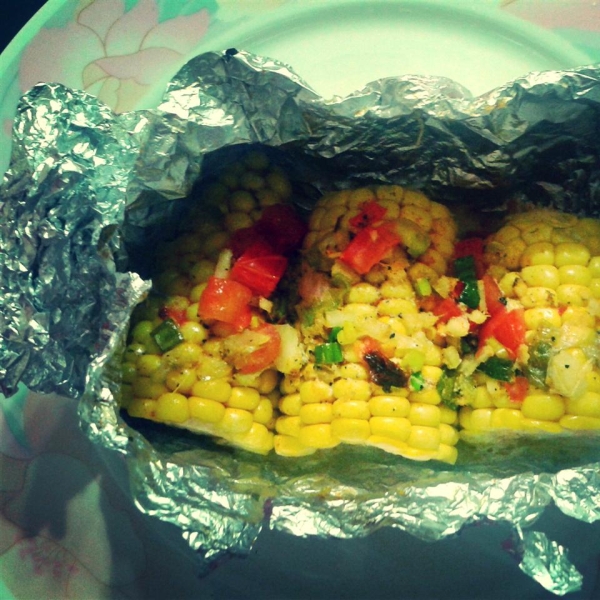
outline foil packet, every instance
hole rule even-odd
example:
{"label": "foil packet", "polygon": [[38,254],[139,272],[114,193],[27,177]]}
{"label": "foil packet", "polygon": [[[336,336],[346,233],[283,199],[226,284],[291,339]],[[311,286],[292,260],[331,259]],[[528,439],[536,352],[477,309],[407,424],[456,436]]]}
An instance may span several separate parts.
{"label": "foil packet", "polygon": [[321,98],[287,66],[265,57],[233,50],[203,54],[191,60],[169,84],[159,108],[116,115],[94,97],[56,84],[40,84],[23,97],[15,121],[12,161],[0,189],[0,377],[5,394],[14,393],[20,384],[42,393],[58,393],[78,400],[83,430],[91,439],[125,456],[134,497],[141,510],[178,526],[206,565],[228,553],[247,554],[264,527],[296,535],[347,538],[363,536],[381,527],[395,527],[432,542],[457,533],[465,525],[484,520],[510,523],[519,542],[514,549],[522,570],[558,596],[580,589],[583,577],[569,559],[567,550],[533,526],[551,503],[572,518],[589,523],[600,519],[600,445],[595,437],[514,438],[463,448],[457,466],[415,463],[368,448],[345,447],[301,459],[256,456],[214,444],[209,439],[148,424],[134,429],[121,417],[115,397],[119,388],[119,362],[132,310],[152,285],[132,267],[156,234],[176,218],[197,181],[208,176],[223,157],[249,144],[261,144],[275,152],[308,203],[326,189],[388,182],[422,189],[431,197],[447,204],[468,203],[492,210],[512,198],[588,216],[600,216],[600,67],[589,66],[569,71],[532,73],[475,99],[457,83],[443,78],[408,76],[379,80],[346,97]]}

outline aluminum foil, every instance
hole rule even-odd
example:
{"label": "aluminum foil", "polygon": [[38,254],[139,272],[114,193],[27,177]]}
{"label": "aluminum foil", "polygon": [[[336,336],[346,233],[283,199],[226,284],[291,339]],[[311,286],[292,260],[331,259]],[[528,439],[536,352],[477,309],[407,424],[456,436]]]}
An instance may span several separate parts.
{"label": "aluminum foil", "polygon": [[557,595],[580,589],[581,576],[564,549],[534,526],[550,503],[572,518],[590,523],[600,519],[599,440],[580,436],[547,439],[519,438],[463,447],[456,467],[415,463],[368,448],[340,448],[302,459],[251,456],[194,435],[149,424],[135,430],[121,418],[114,398],[119,386],[118,364],[131,312],[151,285],[134,270],[135,260],[154,236],[174,218],[198,179],[209,175],[220,154],[254,142],[269,146],[301,188],[306,206],[321,190],[374,182],[416,186],[443,203],[467,202],[492,210],[511,197],[587,215],[600,215],[600,68],[587,67],[565,72],[533,73],[475,99],[457,83],[441,78],[409,76],[379,80],[344,98],[322,99],[288,67],[269,59],[234,50],[204,54],[190,61],[169,85],[159,108],[116,115],[92,96],[57,85],[41,84],[23,97],[15,124],[12,162],[0,189],[0,378],[8,395],[24,384],[37,392],[55,392],[79,399],[82,427],[90,438],[124,455],[128,465],[134,497],[141,510],[179,526],[191,546],[209,563],[226,553],[247,553],[264,526],[302,536],[359,537],[388,525],[432,541],[452,535],[468,524],[483,520],[511,523],[518,543],[513,546],[522,570]]}

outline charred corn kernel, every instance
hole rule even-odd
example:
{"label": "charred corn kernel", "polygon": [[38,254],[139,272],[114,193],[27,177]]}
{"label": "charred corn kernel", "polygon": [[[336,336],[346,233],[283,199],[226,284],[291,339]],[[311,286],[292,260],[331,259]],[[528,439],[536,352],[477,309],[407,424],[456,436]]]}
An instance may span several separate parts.
{"label": "charred corn kernel", "polygon": [[557,300],[560,306],[561,305],[586,306],[591,297],[591,293],[589,287],[576,284],[563,284],[558,286],[557,291]]}
{"label": "charred corn kernel", "polygon": [[261,397],[259,404],[253,412],[253,418],[255,422],[260,423],[266,425],[270,423],[274,415],[273,404],[270,399],[265,397]]}
{"label": "charred corn kernel", "polygon": [[554,246],[551,242],[541,242],[531,243],[524,251],[520,260],[520,266],[524,267],[536,265],[554,265],[555,257]]}
{"label": "charred corn kernel", "polygon": [[223,378],[218,379],[213,379],[196,381],[192,387],[192,393],[193,395],[223,403],[226,403],[229,399],[232,392],[232,388],[229,382]]}
{"label": "charred corn kernel", "polygon": [[459,440],[459,435],[456,429],[449,424],[441,423],[439,426],[440,440],[440,444],[444,444],[446,445],[453,446],[457,444]]}
{"label": "charred corn kernel", "polygon": [[217,401],[199,397],[191,396],[188,400],[189,414],[191,418],[194,418],[206,423],[218,423],[223,419],[226,409],[224,405]]}
{"label": "charred corn kernel", "polygon": [[408,397],[410,402],[417,402],[436,405],[441,403],[441,398],[439,392],[434,388],[430,388],[415,392],[411,392]]}
{"label": "charred corn kernel", "polygon": [[303,404],[310,403],[316,403],[325,402],[331,400],[333,396],[331,385],[319,380],[309,380],[301,383],[299,389],[299,395],[300,399]]}
{"label": "charred corn kernel", "polygon": [[562,322],[558,309],[551,307],[537,307],[535,308],[530,308],[524,311],[524,319],[527,329],[532,330],[536,330],[545,327],[554,327],[559,328]]}
{"label": "charred corn kernel", "polygon": [[312,403],[310,404],[306,404],[301,407],[299,415],[303,425],[309,425],[321,423],[330,423],[333,418],[333,406],[329,403]]}
{"label": "charred corn kernel", "polygon": [[302,423],[299,416],[283,416],[278,418],[277,419],[275,425],[276,432],[280,434],[294,437],[298,437],[299,434],[302,427]]}
{"label": "charred corn kernel", "polygon": [[156,413],[157,401],[153,399],[141,398],[133,398],[128,405],[127,411],[130,416],[137,418],[152,419],[156,419]]}
{"label": "charred corn kernel", "polygon": [[[201,361],[200,361],[196,370],[197,375],[199,380],[208,379],[206,380],[214,379],[227,378],[231,376],[232,368],[222,359],[210,356],[203,356]],[[206,351],[206,343],[204,347]]]}
{"label": "charred corn kernel", "polygon": [[252,413],[242,409],[226,407],[223,417],[219,423],[219,428],[226,434],[230,434],[243,433],[247,431],[251,428],[253,421],[253,417]]}
{"label": "charred corn kernel", "polygon": [[436,427],[440,424],[441,418],[439,407],[431,404],[411,403],[408,418],[412,425],[422,425],[432,427]]}
{"label": "charred corn kernel", "polygon": [[336,418],[331,422],[332,434],[343,442],[353,444],[364,444],[371,434],[370,424],[368,420],[349,418]]}
{"label": "charred corn kernel", "polygon": [[588,416],[572,415],[565,415],[559,420],[558,424],[565,429],[572,430],[596,430],[600,429],[600,418]]}
{"label": "charred corn kernel", "polygon": [[257,389],[246,387],[233,387],[231,390],[231,394],[227,402],[228,406],[232,408],[243,409],[248,411],[252,411],[256,409],[260,401],[260,395]]}
{"label": "charred corn kernel", "polygon": [[445,405],[439,405],[440,413],[440,423],[446,424],[453,425],[458,422],[458,415],[457,411]]}
{"label": "charred corn kernel", "polygon": [[275,435],[273,440],[275,453],[284,457],[298,457],[305,456],[315,453],[316,449],[303,445],[297,437],[295,437],[284,435]]}
{"label": "charred corn kernel", "polygon": [[554,434],[564,432],[564,430],[559,423],[550,421],[535,419],[522,418],[520,422],[521,429],[528,431],[532,431],[548,433],[552,433]]}
{"label": "charred corn kernel", "polygon": [[504,408],[497,408],[492,414],[490,423],[492,428],[499,429],[506,429],[519,430],[523,428],[523,421],[524,417],[522,412],[518,409]]}
{"label": "charred corn kernel", "polygon": [[583,244],[571,242],[566,242],[557,244],[555,250],[555,264],[558,268],[564,265],[581,265],[586,266],[591,258],[590,251]]}
{"label": "charred corn kernel", "polygon": [[523,416],[527,418],[540,420],[555,421],[559,420],[565,414],[565,404],[562,398],[555,394],[532,394],[525,397],[521,409]]}
{"label": "charred corn kernel", "polygon": [[304,404],[301,398],[300,393],[292,393],[282,397],[279,403],[279,409],[283,414],[292,416],[299,415],[300,409]]}
{"label": "charred corn kernel", "polygon": [[407,441],[411,430],[411,423],[406,417],[395,417],[373,416],[369,421],[371,429],[372,435],[385,437],[402,441]]}
{"label": "charred corn kernel", "polygon": [[413,448],[424,450],[436,450],[439,448],[440,440],[440,428],[420,425],[413,425],[410,430],[408,439],[406,440],[408,445]]}
{"label": "charred corn kernel", "polygon": [[435,456],[435,459],[442,462],[447,463],[452,465],[456,463],[458,456],[458,451],[455,446],[443,443],[440,443],[439,447]]}
{"label": "charred corn kernel", "polygon": [[354,400],[341,399],[335,401],[332,406],[334,418],[361,419],[369,420],[371,414],[368,401]]}
{"label": "charred corn kernel", "polygon": [[349,289],[346,299],[348,303],[362,303],[371,304],[376,302],[380,296],[380,292],[378,288],[368,283],[357,283]]}
{"label": "charred corn kernel", "polygon": [[182,423],[189,419],[189,413],[188,398],[182,394],[172,392],[163,394],[157,399],[156,408],[156,420],[163,422]]}
{"label": "charred corn kernel", "polygon": [[180,326],[180,330],[183,337],[185,341],[196,345],[200,344],[207,339],[208,335],[207,331],[204,326],[199,323],[195,322],[187,322]]}
{"label": "charred corn kernel", "polygon": [[243,433],[236,433],[231,435],[229,439],[235,445],[243,449],[256,453],[266,455],[274,448],[274,437],[273,433],[269,431],[265,425],[257,422],[254,422],[248,431]]}
{"label": "charred corn kernel", "polygon": [[580,265],[564,265],[559,268],[560,284],[576,284],[584,286],[589,286],[592,278],[590,270],[586,266]]}
{"label": "charred corn kernel", "polygon": [[410,411],[410,402],[405,398],[400,396],[384,395],[380,395],[374,396],[368,401],[369,412],[374,416],[381,417],[407,417]]}
{"label": "charred corn kernel", "polygon": [[556,289],[560,284],[560,279],[559,270],[553,265],[539,264],[536,265],[525,267],[521,270],[521,277],[526,284],[531,287],[544,287],[552,289]]}
{"label": "charred corn kernel", "polygon": [[363,380],[358,380],[343,378],[344,379],[339,379],[332,384],[332,391],[333,395],[336,399],[345,398],[356,400],[368,400],[371,395],[371,391],[370,382]]}
{"label": "charred corn kernel", "polygon": [[566,410],[567,414],[574,415],[600,418],[600,393],[593,391],[586,391],[583,394],[576,398],[570,398],[566,399]]}
{"label": "charred corn kernel", "polygon": [[298,437],[299,441],[306,446],[307,446],[319,449],[331,448],[339,445],[340,441],[333,433],[330,423],[317,423],[301,427]]}
{"label": "charred corn kernel", "polygon": [[196,381],[196,374],[193,369],[185,368],[178,369],[174,369],[168,372],[166,378],[165,382],[169,391],[178,392],[182,394],[190,394],[194,384]]}
{"label": "charred corn kernel", "polygon": [[168,389],[164,383],[154,381],[148,377],[138,377],[131,383],[133,393],[136,398],[156,399],[168,391]]}

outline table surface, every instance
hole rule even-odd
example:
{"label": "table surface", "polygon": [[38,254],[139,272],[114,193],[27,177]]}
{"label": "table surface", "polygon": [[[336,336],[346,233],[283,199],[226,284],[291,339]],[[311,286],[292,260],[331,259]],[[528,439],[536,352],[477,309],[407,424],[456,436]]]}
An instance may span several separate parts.
{"label": "table surface", "polygon": [[[37,598],[202,598],[224,599],[279,598],[433,599],[518,598],[525,600],[557,598],[520,571],[516,562],[503,548],[512,531],[505,525],[489,524],[468,528],[451,538],[431,544],[397,530],[383,529],[364,539],[346,541],[296,538],[278,532],[264,531],[249,556],[226,561],[208,575],[199,578],[196,558],[174,527],[137,512],[127,489],[127,471],[121,459],[77,436],[78,424],[73,402],[33,395],[26,398],[12,398],[0,413],[0,427],[5,429],[0,444],[0,583],[0,600],[13,596],[27,600]],[[538,526],[569,549],[571,558],[585,577],[582,591],[567,595],[568,600],[600,599],[597,579],[600,566],[600,524],[587,525],[567,518],[556,510],[548,509]],[[4,2],[0,8],[0,51],[43,3],[39,0],[20,0],[9,7]],[[78,438],[78,442],[65,449],[64,438]]]}

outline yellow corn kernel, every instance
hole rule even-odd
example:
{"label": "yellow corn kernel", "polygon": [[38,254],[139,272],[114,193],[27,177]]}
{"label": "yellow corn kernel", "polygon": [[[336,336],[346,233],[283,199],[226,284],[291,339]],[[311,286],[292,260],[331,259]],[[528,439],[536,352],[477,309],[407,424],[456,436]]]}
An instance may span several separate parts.
{"label": "yellow corn kernel", "polygon": [[243,409],[226,407],[223,417],[219,423],[219,429],[227,435],[239,433],[243,433],[250,430],[253,422],[253,414]]}
{"label": "yellow corn kernel", "polygon": [[440,444],[443,444],[453,446],[457,444],[459,440],[459,436],[458,432],[455,428],[450,425],[442,422],[439,426],[440,438]]}
{"label": "yellow corn kernel", "polygon": [[405,398],[400,396],[386,395],[378,395],[372,397],[368,402],[368,407],[371,415],[378,417],[407,417],[410,411],[410,402]]}
{"label": "yellow corn kernel", "polygon": [[430,247],[419,257],[419,261],[433,269],[439,276],[446,274],[447,270],[447,262],[445,258],[434,248]]}
{"label": "yellow corn kernel", "polygon": [[434,388],[428,388],[423,390],[410,393],[408,397],[410,402],[417,402],[436,405],[441,403],[441,398],[439,392]]}
{"label": "yellow corn kernel", "polygon": [[588,416],[572,415],[565,415],[559,420],[558,424],[565,429],[574,430],[596,430],[600,429],[600,418]]}
{"label": "yellow corn kernel", "polygon": [[193,369],[185,368],[180,368],[178,369],[174,369],[168,372],[165,381],[167,388],[171,391],[187,395],[191,393],[193,386],[196,381],[196,374]]}
{"label": "yellow corn kernel", "polygon": [[570,264],[568,265],[564,265],[559,268],[559,275],[561,284],[576,284],[588,287],[592,279],[591,273],[588,267],[581,265],[574,265]]}
{"label": "yellow corn kernel", "polygon": [[342,206],[333,206],[328,209],[322,216],[320,220],[320,230],[332,230],[336,229],[338,222],[344,215],[347,211],[346,207]]}
{"label": "yellow corn kernel", "polygon": [[168,392],[168,389],[164,383],[154,381],[148,377],[137,377],[132,383],[132,390],[134,397],[139,398],[156,399],[163,394]]}
{"label": "yellow corn kernel", "polygon": [[564,242],[556,245],[555,250],[555,264],[558,268],[564,265],[587,265],[591,257],[589,251],[583,244],[571,242]]}
{"label": "yellow corn kernel", "polygon": [[181,333],[185,341],[196,345],[200,344],[205,341],[208,337],[208,333],[206,329],[200,323],[194,322],[185,322],[180,328]]}
{"label": "yellow corn kernel", "polygon": [[458,422],[458,415],[457,411],[445,405],[439,405],[440,413],[440,423],[445,424],[453,425]]}
{"label": "yellow corn kernel", "polygon": [[249,213],[256,208],[256,202],[253,194],[245,190],[237,190],[229,196],[229,208],[233,211],[241,211],[239,212]]}
{"label": "yellow corn kernel", "polygon": [[508,269],[515,270],[519,267],[521,256],[527,246],[524,240],[518,238],[510,241],[512,242],[503,248],[502,264]]}
{"label": "yellow corn kernel", "polygon": [[504,296],[512,298],[523,292],[521,291],[528,288],[516,272],[509,272],[498,278],[499,282],[499,286]]}
{"label": "yellow corn kernel", "polygon": [[288,394],[282,397],[279,402],[279,409],[283,414],[291,416],[296,416],[300,414],[300,409],[303,405],[301,398],[300,393],[296,392],[297,393]]}
{"label": "yellow corn kernel", "polygon": [[333,417],[336,418],[359,419],[367,420],[371,417],[371,413],[368,402],[359,400],[339,399],[334,402],[332,406],[333,410]]}
{"label": "yellow corn kernel", "polygon": [[337,399],[343,398],[347,399],[367,401],[371,396],[371,389],[369,381],[344,378],[336,380],[333,384],[332,389],[333,396]]}
{"label": "yellow corn kernel", "polygon": [[532,419],[555,421],[559,420],[565,412],[565,405],[561,397],[555,394],[549,394],[537,393],[526,396],[522,404],[521,410],[524,417]]}
{"label": "yellow corn kernel", "polygon": [[253,412],[253,417],[254,421],[262,424],[266,425],[270,423],[273,417],[274,412],[273,408],[273,404],[269,398],[265,397],[261,397],[259,404]]}
{"label": "yellow corn kernel", "polygon": [[554,249],[554,245],[549,242],[540,241],[532,244],[527,247],[523,253],[520,260],[520,266],[523,267],[537,265],[554,265],[555,256]]}
{"label": "yellow corn kernel", "polygon": [[566,412],[567,414],[600,418],[600,393],[588,390],[578,397],[576,398],[568,398],[566,401]]}
{"label": "yellow corn kernel", "polygon": [[579,326],[591,328],[594,328],[596,323],[595,318],[586,307],[574,306],[567,306],[562,312],[562,316],[561,316],[563,325],[569,323],[573,323]]}
{"label": "yellow corn kernel", "polygon": [[536,330],[545,327],[560,327],[562,320],[558,309],[551,307],[536,307],[527,309],[524,312],[524,319],[527,330]]}
{"label": "yellow corn kernel", "polygon": [[475,409],[465,408],[460,410],[459,422],[463,428],[476,431],[483,431],[491,429],[492,414],[497,409],[491,408],[483,408]]}
{"label": "yellow corn kernel", "polygon": [[203,355],[202,347],[198,344],[185,341],[167,352],[165,355],[170,364],[183,365],[191,365],[197,363]]}
{"label": "yellow corn kernel", "polygon": [[280,434],[294,437],[298,437],[300,430],[302,426],[301,420],[299,416],[283,416],[278,418],[275,423],[275,427],[276,431]]}
{"label": "yellow corn kernel", "polygon": [[588,264],[588,268],[589,268],[593,278],[600,278],[600,256],[593,256],[590,260]]}
{"label": "yellow corn kernel", "polygon": [[460,365],[462,360],[460,355],[457,349],[453,346],[449,346],[442,349],[440,353],[443,364],[450,369],[456,369]]}
{"label": "yellow corn kernel", "polygon": [[517,239],[521,237],[521,233],[519,229],[512,225],[506,225],[499,230],[494,236],[494,240],[501,243],[505,244]]}
{"label": "yellow corn kernel", "polygon": [[403,441],[407,440],[410,434],[411,427],[411,423],[406,417],[388,417],[372,416],[369,422],[371,429],[372,435],[385,437]]}
{"label": "yellow corn kernel", "polygon": [[191,396],[188,401],[189,414],[191,418],[195,418],[206,423],[217,423],[222,420],[226,410],[224,405],[217,401],[199,397]]}
{"label": "yellow corn kernel", "polygon": [[435,427],[417,425],[413,425],[411,428],[407,443],[410,447],[423,450],[436,450],[439,448],[440,440],[440,432],[439,428]]}
{"label": "yellow corn kernel", "polygon": [[161,422],[184,423],[189,417],[188,398],[182,394],[171,392],[163,394],[157,399],[156,408],[156,420]]}
{"label": "yellow corn kernel", "polygon": [[198,301],[194,303],[190,304],[186,310],[186,319],[189,321],[199,323],[201,319],[198,313],[199,307]]}
{"label": "yellow corn kernel", "polygon": [[376,309],[379,315],[389,316],[393,316],[411,314],[418,314],[418,308],[414,300],[402,298],[385,298],[378,303]]}
{"label": "yellow corn kernel", "polygon": [[522,430],[548,433],[552,433],[554,434],[563,432],[564,430],[559,423],[553,421],[549,421],[537,419],[522,418],[521,421],[521,426]]}
{"label": "yellow corn kernel", "polygon": [[386,209],[385,218],[387,221],[394,220],[398,218],[400,213],[400,208],[398,202],[390,199],[379,199],[379,193],[376,191],[378,198],[377,203],[381,206]]}
{"label": "yellow corn kernel", "polygon": [[420,204],[408,204],[405,196],[405,205],[400,210],[399,217],[407,219],[414,222],[426,232],[432,228],[433,221],[431,213],[425,207]]}
{"label": "yellow corn kernel", "polygon": [[371,435],[366,441],[367,445],[379,448],[389,453],[404,456],[408,449],[408,446],[406,442],[395,438],[379,435]]}
{"label": "yellow corn kernel", "polygon": [[243,410],[252,411],[256,409],[260,401],[260,394],[256,389],[248,387],[238,387],[232,387],[231,394],[227,403],[229,407]]}
{"label": "yellow corn kernel", "polygon": [[470,406],[475,409],[480,408],[489,408],[494,406],[494,401],[487,388],[487,386],[481,385],[476,387]]}
{"label": "yellow corn kernel", "polygon": [[232,443],[239,447],[252,452],[265,455],[269,453],[274,448],[274,437],[273,433],[269,431],[265,425],[254,421],[249,430],[243,433],[238,433],[232,434],[229,438]]}
{"label": "yellow corn kernel", "polygon": [[138,375],[142,376],[149,377],[157,371],[161,366],[161,357],[157,355],[153,354],[147,354],[139,357],[136,366],[137,371]]}
{"label": "yellow corn kernel", "polygon": [[445,238],[436,233],[432,233],[430,236],[432,247],[436,249],[440,254],[442,256],[447,259],[451,258],[454,252],[454,240],[452,239]]}
{"label": "yellow corn kernel", "polygon": [[300,419],[303,425],[309,425],[321,423],[330,423],[333,418],[333,406],[329,403],[310,403],[302,406],[299,413]]}
{"label": "yellow corn kernel", "polygon": [[371,428],[368,420],[351,418],[341,418],[335,418],[331,423],[332,434],[343,442],[353,444],[360,444],[365,442],[371,434]]}
{"label": "yellow corn kernel", "polygon": [[223,403],[227,402],[231,396],[232,388],[229,382],[225,379],[211,379],[207,380],[196,381],[192,387],[192,394],[195,396],[201,397]]}
{"label": "yellow corn kernel", "polygon": [[560,305],[586,306],[592,296],[589,287],[575,284],[563,284],[558,286],[557,291],[557,300]]}
{"label": "yellow corn kernel", "polygon": [[[197,374],[199,380],[207,380],[224,378],[228,378],[231,376],[232,370],[229,364],[220,358],[209,356],[203,356],[196,370]],[[206,349],[206,343],[205,345],[205,351]]]}
{"label": "yellow corn kernel", "polygon": [[373,304],[379,299],[380,293],[378,288],[368,283],[357,283],[348,290],[346,301],[349,303],[358,303]]}
{"label": "yellow corn kernel", "polygon": [[596,299],[600,298],[600,278],[595,277],[590,281],[589,285],[591,296]]}
{"label": "yellow corn kernel", "polygon": [[301,383],[299,389],[299,395],[300,399],[303,404],[324,402],[332,399],[332,389],[330,385],[320,380],[309,380]]}
{"label": "yellow corn kernel", "polygon": [[439,461],[453,465],[456,463],[458,456],[458,451],[455,446],[443,443],[440,443],[438,450],[434,458]]}
{"label": "yellow corn kernel", "polygon": [[331,448],[339,445],[340,441],[338,438],[333,435],[332,429],[330,423],[317,423],[301,427],[298,437],[299,441],[306,446],[312,447],[318,449]]}
{"label": "yellow corn kernel", "polygon": [[385,281],[380,287],[381,297],[388,299],[412,299],[415,295],[414,290],[409,280],[407,279],[404,281],[397,282]]}
{"label": "yellow corn kernel", "polygon": [[490,425],[493,429],[506,429],[519,430],[523,428],[523,415],[521,411],[517,409],[505,408],[498,408],[492,413]]}
{"label": "yellow corn kernel", "polygon": [[127,411],[130,416],[134,417],[154,420],[156,417],[156,413],[157,401],[153,399],[141,398],[134,398],[129,402]]}
{"label": "yellow corn kernel", "polygon": [[432,427],[436,427],[440,424],[441,418],[440,411],[437,405],[418,403],[411,403],[408,418],[412,425],[420,425]]}
{"label": "yellow corn kernel", "polygon": [[284,457],[297,457],[306,456],[314,453],[316,449],[303,445],[297,437],[279,434],[274,436],[274,449],[277,454]]}
{"label": "yellow corn kernel", "polygon": [[591,371],[586,373],[586,385],[587,391],[596,392],[600,392],[600,372],[596,370]]}
{"label": "yellow corn kernel", "polygon": [[[203,282],[196,285],[191,289],[188,297],[191,303],[198,303],[203,293],[206,288],[206,283]],[[214,271],[214,266],[213,269]],[[212,263],[211,264],[212,267]]]}
{"label": "yellow corn kernel", "polygon": [[209,277],[213,275],[215,267],[215,263],[207,259],[201,259],[194,264],[190,270],[189,275],[192,283],[196,284],[191,293],[194,294],[194,299],[190,298],[193,302],[198,301],[205,287],[206,282],[208,281]]}
{"label": "yellow corn kernel", "polygon": [[225,229],[229,232],[232,233],[240,229],[250,228],[254,222],[252,218],[249,214],[242,212],[236,211],[234,212],[230,212],[225,215],[224,222]]}
{"label": "yellow corn kernel", "polygon": [[431,364],[426,364],[421,368],[421,373],[424,378],[429,385],[435,386],[439,381],[442,375],[443,371],[439,366],[435,366]]}
{"label": "yellow corn kernel", "polygon": [[521,271],[521,277],[526,284],[531,287],[544,287],[552,289],[556,289],[560,284],[560,278],[558,268],[552,265],[541,264],[524,267]]}
{"label": "yellow corn kernel", "polygon": [[369,379],[369,372],[362,364],[358,363],[348,363],[339,366],[338,371],[339,376],[342,378],[357,380],[365,380],[365,381]]}
{"label": "yellow corn kernel", "polygon": [[555,290],[545,287],[536,286],[527,288],[517,290],[517,295],[525,309],[540,307],[554,307],[558,305],[557,294]]}
{"label": "yellow corn kernel", "polygon": [[202,252],[210,257],[215,257],[226,247],[229,242],[230,237],[228,233],[224,231],[218,231],[211,233],[207,236],[203,245]]}

